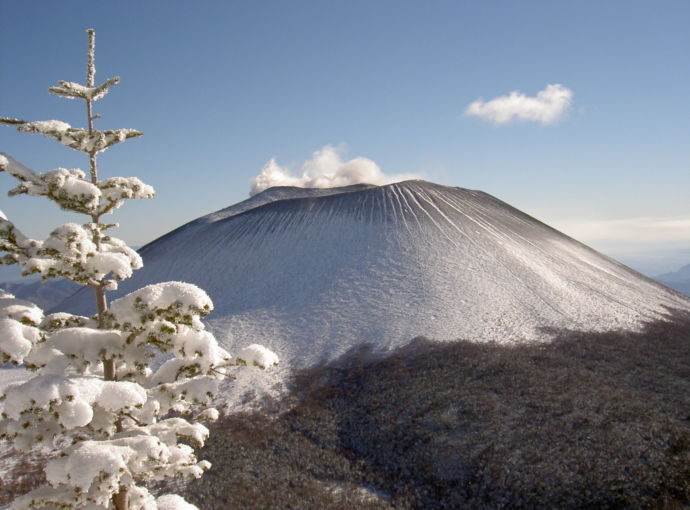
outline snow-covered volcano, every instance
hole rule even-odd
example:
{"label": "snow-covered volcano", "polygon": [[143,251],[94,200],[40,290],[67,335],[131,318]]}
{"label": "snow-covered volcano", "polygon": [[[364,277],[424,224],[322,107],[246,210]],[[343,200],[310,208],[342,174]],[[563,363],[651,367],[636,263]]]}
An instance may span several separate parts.
{"label": "snow-covered volcano", "polygon": [[[421,181],[409,181],[379,187],[364,185],[328,189],[272,188],[236,205],[192,221],[140,249],[145,265],[114,294],[120,295],[150,283],[177,280],[195,283],[207,291],[216,305],[208,326],[229,350],[257,341],[277,351],[281,359],[302,365],[336,356],[365,341],[384,347],[400,346],[419,334],[439,340],[468,339],[505,342],[544,338],[549,327],[594,330],[633,328],[647,319],[660,317],[669,308],[690,309],[690,301],[483,192],[443,186]],[[91,314],[93,297],[88,289],[67,300],[57,309]]]}

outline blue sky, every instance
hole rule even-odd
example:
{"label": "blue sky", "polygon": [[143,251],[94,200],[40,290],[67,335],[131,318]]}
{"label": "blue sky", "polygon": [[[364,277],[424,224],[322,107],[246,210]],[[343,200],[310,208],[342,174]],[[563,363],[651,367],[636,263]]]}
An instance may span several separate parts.
{"label": "blue sky", "polygon": [[[0,8],[0,115],[36,120],[57,119],[83,126],[84,106],[46,93],[58,80],[85,81],[86,28],[96,28],[96,82],[118,74],[123,80],[97,106],[100,129],[134,127],[146,135],[115,147],[100,156],[101,175],[136,175],[157,189],[155,200],[127,204],[112,218],[122,224],[117,235],[139,246],[183,223],[247,198],[251,181],[272,157],[282,169],[297,173],[313,153],[329,145],[338,148],[340,159],[369,158],[386,174],[413,174],[441,184],[481,189],[599,249],[652,274],[690,261],[690,58],[690,1],[604,1],[446,2],[362,1],[226,2],[201,0],[193,2],[92,2],[88,9],[57,2],[3,2]],[[504,125],[464,113],[477,100],[487,102],[515,91],[532,98],[549,85],[559,84],[572,94],[569,103],[551,123],[516,118]],[[87,168],[84,156],[36,135],[19,134],[7,127],[0,130],[0,149],[40,172],[59,166]],[[75,220],[39,198],[0,198],[0,208],[30,235],[43,236],[59,222]],[[0,178],[0,193],[12,188],[11,178]]]}

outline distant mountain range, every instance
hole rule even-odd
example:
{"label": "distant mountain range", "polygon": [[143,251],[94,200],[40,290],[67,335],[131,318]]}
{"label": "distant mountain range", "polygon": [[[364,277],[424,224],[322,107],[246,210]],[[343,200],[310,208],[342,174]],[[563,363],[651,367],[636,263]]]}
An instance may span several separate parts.
{"label": "distant mountain range", "polygon": [[[217,308],[207,321],[214,332],[229,349],[252,342],[265,343],[285,359],[302,365],[337,356],[366,341],[382,348],[400,346],[419,335],[441,340],[463,338],[481,341],[516,342],[547,337],[553,329],[601,330],[635,328],[647,320],[659,318],[672,308],[690,310],[690,300],[568,237],[486,193],[419,181],[410,181],[377,187],[364,185],[330,189],[272,188],[236,205],[192,221],[140,249],[146,265],[118,289],[117,296],[150,283],[172,280],[190,281],[207,290]],[[59,309],[80,313],[93,313],[92,297],[87,288],[66,300]]]}
{"label": "distant mountain range", "polygon": [[0,289],[4,290],[14,295],[18,298],[27,300],[33,302],[43,309],[47,310],[54,307],[60,303],[73,293],[80,289],[80,286],[67,280],[61,278],[46,280],[28,279],[28,281],[20,281],[0,283]]}
{"label": "distant mountain range", "polygon": [[678,271],[666,273],[655,277],[656,280],[671,288],[672,288],[690,297],[690,263],[680,268]]}

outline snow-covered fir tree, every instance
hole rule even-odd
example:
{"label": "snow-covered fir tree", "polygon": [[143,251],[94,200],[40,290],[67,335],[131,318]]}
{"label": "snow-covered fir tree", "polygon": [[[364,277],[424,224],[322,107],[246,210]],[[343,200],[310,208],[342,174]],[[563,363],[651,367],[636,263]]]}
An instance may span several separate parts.
{"label": "snow-covered fir tree", "polygon": [[111,146],[143,134],[133,129],[99,130],[94,127],[94,103],[105,96],[120,78],[112,78],[95,85],[94,31],[90,29],[86,85],[63,81],[48,90],[61,97],[85,101],[88,127],[79,129],[55,120],[29,122],[12,118],[0,118],[2,123],[16,126],[20,132],[41,134],[88,155],[89,171],[58,168],[39,174],[0,152],[0,169],[19,181],[9,195],[23,194],[47,197],[65,210],[86,215],[84,224],[68,223],[55,228],[45,240],[28,239],[0,212],[0,246],[3,264],[20,264],[24,275],[39,273],[43,278],[62,277],[93,289],[98,313],[91,318],[58,312],[47,316],[36,306],[6,293],[0,293],[0,360],[34,370],[35,377],[7,388],[2,398],[0,435],[21,451],[44,445],[61,450],[46,466],[47,484],[13,501],[11,508],[148,509],[189,509],[194,507],[175,494],[154,497],[145,487],[148,482],[176,476],[199,477],[211,464],[196,458],[192,445],[202,445],[210,432],[201,422],[216,419],[219,413],[210,403],[219,381],[233,365],[268,367],[278,362],[275,354],[260,345],[251,345],[232,359],[200,320],[212,311],[213,304],[204,291],[188,283],[170,282],[147,286],[108,304],[106,294],[143,265],[138,253],[107,232],[115,225],[102,220],[129,199],[153,198],[154,190],[135,177],[99,178],[96,156]]}

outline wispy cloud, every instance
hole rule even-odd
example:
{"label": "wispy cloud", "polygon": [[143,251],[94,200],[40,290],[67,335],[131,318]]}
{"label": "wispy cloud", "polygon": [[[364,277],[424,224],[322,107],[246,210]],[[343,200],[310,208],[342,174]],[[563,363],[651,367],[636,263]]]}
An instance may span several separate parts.
{"label": "wispy cloud", "polygon": [[292,186],[312,188],[327,188],[344,186],[361,183],[377,185],[389,184],[403,180],[418,178],[417,175],[407,174],[389,175],[384,173],[376,163],[368,158],[358,157],[348,161],[343,161],[341,154],[345,148],[327,145],[313,153],[311,158],[302,164],[298,175],[294,175],[289,169],[279,166],[274,157],[268,161],[257,176],[251,180],[250,196],[274,186]]}
{"label": "wispy cloud", "polygon": [[690,217],[643,217],[613,220],[578,222],[562,222],[557,227],[568,235],[583,241],[633,241],[637,243],[684,241],[690,240]]}
{"label": "wispy cloud", "polygon": [[560,84],[548,84],[545,89],[537,93],[536,97],[530,97],[518,91],[511,92],[507,95],[497,97],[489,101],[478,100],[470,104],[465,111],[465,115],[479,117],[497,124],[507,124],[514,120],[521,120],[538,122],[544,124],[550,124],[562,117],[568,109],[572,101],[573,91]]}

